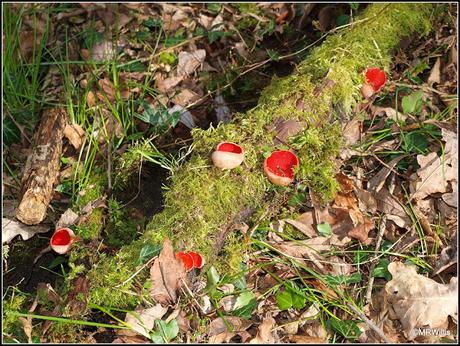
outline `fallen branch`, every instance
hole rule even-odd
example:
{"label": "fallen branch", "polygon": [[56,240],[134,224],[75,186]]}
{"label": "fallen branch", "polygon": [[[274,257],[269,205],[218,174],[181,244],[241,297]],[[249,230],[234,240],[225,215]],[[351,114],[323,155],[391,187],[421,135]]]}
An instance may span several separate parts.
{"label": "fallen branch", "polygon": [[39,126],[35,133],[33,140],[33,152],[27,159],[22,179],[21,200],[16,212],[16,217],[22,222],[29,225],[34,225],[38,224],[44,220],[48,206],[51,200],[53,193],[53,187],[55,183],[59,172],[63,133],[67,122],[67,114],[65,110],[60,108],[47,110],[44,112]]}

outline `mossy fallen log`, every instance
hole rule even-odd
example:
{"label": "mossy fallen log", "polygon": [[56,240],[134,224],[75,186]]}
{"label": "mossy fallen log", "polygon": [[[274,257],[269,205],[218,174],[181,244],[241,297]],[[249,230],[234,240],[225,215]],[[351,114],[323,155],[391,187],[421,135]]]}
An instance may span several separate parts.
{"label": "mossy fallen log", "polygon": [[[193,130],[194,148],[192,156],[172,178],[170,188],[165,194],[165,210],[154,216],[140,239],[124,247],[114,256],[102,257],[87,274],[91,285],[89,300],[96,304],[125,307],[134,305],[139,299],[139,291],[131,278],[135,271],[140,249],[148,243],[161,243],[166,235],[172,239],[176,249],[200,251],[209,263],[232,270],[237,270],[245,244],[244,240],[231,231],[240,223],[256,217],[265,210],[276,210],[280,200],[293,189],[272,186],[263,173],[264,154],[284,145],[274,141],[277,134],[275,123],[281,120],[295,120],[305,125],[288,143],[296,152],[300,160],[300,166],[295,176],[325,201],[333,197],[336,189],[334,158],[338,152],[341,142],[340,123],[362,99],[359,91],[364,79],[363,71],[371,65],[388,70],[392,55],[403,37],[415,33],[422,36],[428,34],[431,28],[429,19],[432,8],[431,4],[400,3],[370,5],[352,25],[330,36],[301,63],[295,73],[285,78],[274,78],[270,86],[263,91],[258,106],[244,114],[236,115],[230,124],[222,124],[210,130]],[[210,157],[217,144],[224,140],[238,143],[244,148],[246,155],[244,164],[230,171],[222,171],[212,166]],[[225,237],[224,256],[218,256],[219,246]],[[145,279],[148,274],[145,270],[135,278]],[[77,251],[72,256],[72,261],[79,255]]]}

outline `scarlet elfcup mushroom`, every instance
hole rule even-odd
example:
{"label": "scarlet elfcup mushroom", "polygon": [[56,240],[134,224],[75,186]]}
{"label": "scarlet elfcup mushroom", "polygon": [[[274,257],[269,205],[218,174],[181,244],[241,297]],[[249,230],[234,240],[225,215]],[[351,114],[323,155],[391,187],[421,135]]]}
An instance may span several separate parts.
{"label": "scarlet elfcup mushroom", "polygon": [[187,253],[192,257],[193,261],[193,267],[196,268],[201,269],[204,265],[204,260],[202,256],[198,253],[192,251]]}
{"label": "scarlet elfcup mushroom", "polygon": [[183,264],[187,272],[193,269],[194,265],[193,257],[188,253],[186,252],[179,252],[177,253],[176,254],[176,258],[180,260]]}
{"label": "scarlet elfcup mushroom", "polygon": [[243,162],[244,158],[244,150],[238,145],[234,143],[230,142],[222,142],[218,144],[216,150],[212,154],[211,158],[215,166],[223,170],[228,169],[232,169],[238,166]]}
{"label": "scarlet elfcup mushroom", "polygon": [[375,93],[380,91],[385,84],[387,80],[386,75],[384,71],[378,68],[368,68],[365,73],[365,77],[366,81],[361,88],[361,92],[363,97],[367,99],[371,97]]}
{"label": "scarlet elfcup mushroom", "polygon": [[286,186],[293,182],[294,178],[294,169],[299,163],[297,156],[292,152],[288,150],[281,150],[272,152],[270,156],[265,159],[264,164],[264,171],[268,178],[273,184],[282,186]]}
{"label": "scarlet elfcup mushroom", "polygon": [[70,228],[62,228],[57,230],[56,230],[50,240],[50,245],[52,249],[56,252],[60,254],[65,254],[70,248],[73,242],[74,242],[78,239]]}

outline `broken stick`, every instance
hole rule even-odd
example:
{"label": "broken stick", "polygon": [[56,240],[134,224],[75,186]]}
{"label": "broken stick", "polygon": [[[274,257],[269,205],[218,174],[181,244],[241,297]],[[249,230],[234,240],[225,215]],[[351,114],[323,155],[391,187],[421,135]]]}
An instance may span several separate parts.
{"label": "broken stick", "polygon": [[60,162],[60,158],[62,151],[62,140],[63,134],[67,121],[67,116],[65,108],[45,110],[40,123],[33,138],[33,152],[28,156],[22,179],[21,200],[16,212],[16,217],[22,222],[28,225],[34,225],[38,224],[44,220],[48,206],[51,200],[53,192],[53,187],[59,172]]}

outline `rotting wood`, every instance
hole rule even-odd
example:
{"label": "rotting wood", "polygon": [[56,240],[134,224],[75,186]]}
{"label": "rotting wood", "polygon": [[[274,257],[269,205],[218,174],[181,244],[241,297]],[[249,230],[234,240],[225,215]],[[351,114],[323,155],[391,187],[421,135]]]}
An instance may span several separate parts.
{"label": "rotting wood", "polygon": [[62,140],[64,129],[67,123],[67,114],[65,109],[61,108],[57,108],[44,111],[41,121],[33,139],[33,148],[32,153],[28,156],[22,179],[21,200],[16,212],[16,217],[22,222],[29,225],[36,225],[43,221],[46,216],[47,209],[52,197],[54,185],[58,176],[60,164],[60,158],[62,151]]}

